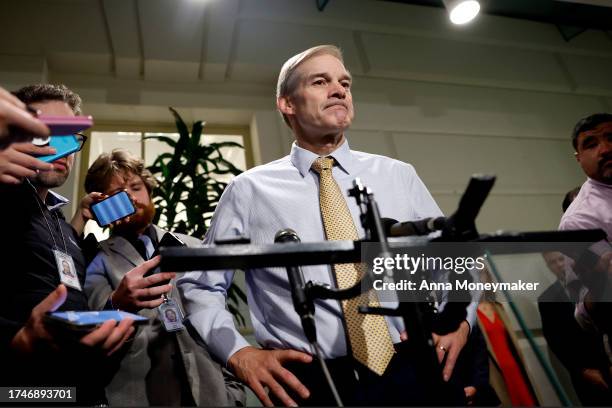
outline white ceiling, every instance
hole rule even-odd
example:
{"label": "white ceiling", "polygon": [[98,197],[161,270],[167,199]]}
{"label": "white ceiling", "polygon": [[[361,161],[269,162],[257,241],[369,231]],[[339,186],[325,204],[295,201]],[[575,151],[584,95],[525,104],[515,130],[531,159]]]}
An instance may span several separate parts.
{"label": "white ceiling", "polygon": [[[0,7],[0,24],[3,34],[0,38],[0,70],[40,70],[42,66],[51,73],[70,73],[102,75],[122,79],[180,82],[226,82],[231,81],[265,83],[273,81],[282,62],[296,51],[312,45],[332,41],[343,48],[348,64],[356,75],[366,73],[371,63],[367,58],[372,36],[383,34],[410,34],[417,43],[421,38],[438,39],[452,38],[459,41],[502,42],[519,47],[554,49],[572,52],[612,56],[612,46],[601,38],[565,43],[552,27],[541,23],[517,22],[524,27],[510,34],[507,19],[496,17],[483,18],[478,26],[462,31],[449,26],[443,9],[405,5],[368,0],[331,0],[324,12],[317,11],[314,1],[304,0],[21,0],[17,1],[3,1]],[[496,25],[492,37],[489,29]]]}
{"label": "white ceiling", "polygon": [[[419,81],[612,96],[612,37],[606,32],[590,30],[566,43],[554,25],[483,14],[473,25],[460,28],[450,25],[445,9],[371,0],[331,0],[323,12],[317,11],[316,0],[32,0],[0,1],[0,85],[13,87],[42,80],[65,83],[77,90],[87,102],[87,107],[104,116],[140,120],[157,115],[157,109],[168,105],[227,112],[227,123],[239,116],[243,124],[254,110],[274,110],[274,86],[281,64],[297,51],[325,42],[339,45],[366,101],[392,98],[399,81]],[[384,93],[380,91],[380,80],[390,81]],[[131,107],[154,107],[134,111]]]}

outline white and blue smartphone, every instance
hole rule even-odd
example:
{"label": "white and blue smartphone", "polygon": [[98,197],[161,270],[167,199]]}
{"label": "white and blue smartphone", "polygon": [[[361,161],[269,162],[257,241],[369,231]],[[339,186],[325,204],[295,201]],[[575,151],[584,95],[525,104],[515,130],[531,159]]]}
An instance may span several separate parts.
{"label": "white and blue smartphone", "polygon": [[128,194],[124,191],[120,191],[94,204],[93,203],[90,207],[96,221],[100,227],[106,227],[114,222],[134,214],[136,210]]}

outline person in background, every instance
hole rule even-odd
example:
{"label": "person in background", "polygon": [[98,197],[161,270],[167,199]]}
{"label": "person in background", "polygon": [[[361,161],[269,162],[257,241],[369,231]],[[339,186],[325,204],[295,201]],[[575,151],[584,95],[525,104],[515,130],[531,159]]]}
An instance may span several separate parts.
{"label": "person in background", "polygon": [[[123,190],[130,194],[137,211],[126,220],[111,227],[110,237],[99,245],[99,251],[87,268],[85,287],[91,309],[98,310],[115,308],[137,313],[150,319],[151,324],[139,330],[122,361],[119,370],[106,389],[111,406],[160,406],[187,405],[210,406],[244,405],[244,389],[229,373],[211,359],[205,346],[194,340],[183,323],[180,297],[169,281],[175,277],[175,273],[159,273],[148,276],[133,272],[133,268],[144,263],[154,255],[161,243],[171,241],[177,245],[200,246],[200,240],[183,234],[172,234],[152,223],[155,212],[151,194],[157,183],[141,159],[122,149],[116,149],[109,153],[103,153],[91,164],[85,179],[85,190],[90,194],[82,201],[90,203]],[[87,211],[87,203],[80,206]],[[83,211],[85,217],[92,213]]]}
{"label": "person in background", "polygon": [[607,237],[580,254],[569,254],[574,260],[573,269],[587,290],[581,292],[575,311],[575,317],[582,328],[591,331],[601,331],[608,334],[612,333],[612,319],[610,319],[610,302],[612,298],[612,285],[609,278],[612,273],[612,193],[612,113],[597,113],[581,119],[576,125],[572,133],[572,144],[575,150],[575,157],[587,178],[574,200],[569,206],[561,218],[559,230],[602,229]]}
{"label": "person in background", "polygon": [[[549,347],[570,374],[571,381],[578,396],[583,405],[596,406],[612,404],[612,395],[610,391],[610,380],[611,364],[606,352],[603,338],[601,334],[582,330],[574,316],[575,304],[579,299],[583,286],[574,274],[567,275],[566,262],[572,261],[559,252],[546,252],[542,254],[548,268],[557,280],[538,297],[538,306],[541,318],[543,333]],[[564,213],[580,191],[580,187],[576,187],[568,192],[565,196],[562,205]]]}
{"label": "person in background", "polygon": [[470,336],[457,362],[455,370],[461,381],[466,397],[467,405],[472,406],[498,406],[500,401],[494,389],[490,384],[489,355],[486,342],[480,329],[479,325],[475,325],[470,334]]}
{"label": "person in background", "polygon": [[580,190],[580,186],[577,186],[571,190],[566,193],[562,202],[562,210],[564,214],[578,194]]}
{"label": "person in background", "polygon": [[[493,365],[491,382],[500,398],[503,404],[510,403],[514,406],[534,406],[538,404],[532,384],[524,364],[524,359],[517,346],[517,342],[503,307],[496,299],[494,291],[485,291],[482,299],[478,307],[478,318],[482,333],[486,341]],[[481,282],[491,282],[491,277],[489,271],[485,269],[481,275]]]}

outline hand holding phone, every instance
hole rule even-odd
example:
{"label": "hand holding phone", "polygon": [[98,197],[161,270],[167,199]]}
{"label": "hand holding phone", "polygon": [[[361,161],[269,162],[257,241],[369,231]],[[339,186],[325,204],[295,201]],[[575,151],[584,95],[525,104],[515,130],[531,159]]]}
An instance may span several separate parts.
{"label": "hand holding phone", "polygon": [[78,311],[48,312],[45,316],[45,321],[52,325],[73,331],[82,332],[89,332],[105,323],[106,321],[113,320],[118,323],[127,318],[133,320],[134,324],[147,324],[148,318],[139,315],[118,310],[104,310],[102,311]]}
{"label": "hand holding phone", "polygon": [[[61,283],[57,288],[38,304],[34,307],[28,321],[17,333],[12,340],[10,346],[12,350],[30,355],[36,351],[48,352],[49,347],[56,348],[68,347],[67,351],[73,350],[70,342],[76,340],[82,345],[105,352],[108,357],[121,347],[134,331],[132,319],[123,320],[117,325],[107,321],[99,327],[87,332],[76,331],[66,338],[70,340],[68,344],[58,341],[71,332],[61,327],[62,323],[54,322],[49,326],[45,324],[48,318],[47,314],[54,311],[63,304],[67,296],[67,288]],[[54,327],[56,331],[51,332]]]}
{"label": "hand holding phone", "polygon": [[44,137],[49,134],[49,129],[36,118],[37,111],[24,105],[19,99],[0,86],[0,149],[4,149],[12,143],[30,141],[34,136]]}
{"label": "hand holding phone", "polygon": [[145,277],[146,272],[155,268],[159,265],[160,257],[158,256],[145,262],[126,273],[115,290],[111,295],[110,299],[114,307],[131,312],[137,312],[144,308],[153,309],[163,303],[162,294],[169,293],[172,287],[169,283],[163,283],[161,287],[156,284],[169,281],[175,277],[175,273],[164,272]]}
{"label": "hand holding phone", "polygon": [[120,191],[108,197],[91,205],[90,208],[94,218],[100,227],[105,227],[117,221],[125,218],[135,213],[136,210],[129,196],[126,191]]}
{"label": "hand holding phone", "polygon": [[48,147],[39,147],[27,142],[22,142],[18,143],[13,143],[4,149],[0,149],[0,183],[7,184],[18,184],[22,182],[24,178],[36,176],[36,170],[45,171],[53,170],[53,165],[49,163],[43,162],[35,158],[36,155],[48,154],[55,153]]}

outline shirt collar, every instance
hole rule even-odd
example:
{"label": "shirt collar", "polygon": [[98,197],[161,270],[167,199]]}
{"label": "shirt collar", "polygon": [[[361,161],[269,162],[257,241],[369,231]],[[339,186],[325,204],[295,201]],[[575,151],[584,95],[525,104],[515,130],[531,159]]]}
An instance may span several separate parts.
{"label": "shirt collar", "polygon": [[152,224],[151,224],[140,234],[131,233],[131,231],[121,231],[115,232],[115,235],[120,236],[132,243],[137,240],[143,238],[141,237],[145,236],[148,237],[144,239],[143,242],[146,242],[147,238],[152,242],[155,247],[158,242],[158,238],[162,238],[157,236],[157,234]]}
{"label": "shirt collar", "polygon": [[588,182],[598,189],[612,189],[612,185],[606,184],[595,180],[591,178],[587,178]]}
{"label": "shirt collar", "polygon": [[[308,174],[313,163],[319,156],[315,153],[300,147],[294,142],[292,146],[290,157],[291,162],[299,171],[303,178]],[[354,170],[353,165],[352,154],[347,139],[334,151],[329,156],[333,156],[338,165],[345,173],[350,174]]]}
{"label": "shirt collar", "polygon": [[61,195],[50,190],[49,190],[47,194],[46,201],[46,205],[49,211],[52,211],[60,208],[68,204],[69,200]]}

